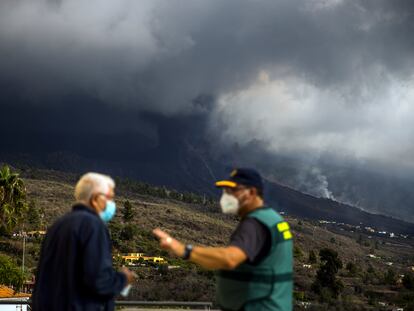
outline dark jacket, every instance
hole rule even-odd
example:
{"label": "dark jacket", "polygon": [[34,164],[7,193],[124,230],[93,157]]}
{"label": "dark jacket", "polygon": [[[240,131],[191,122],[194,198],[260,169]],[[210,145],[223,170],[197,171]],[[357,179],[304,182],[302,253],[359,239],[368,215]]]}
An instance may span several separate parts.
{"label": "dark jacket", "polygon": [[33,311],[60,311],[73,310],[91,311],[100,310],[109,311],[114,310],[114,298],[126,285],[126,278],[124,274],[115,271],[112,266],[111,244],[108,230],[105,224],[96,213],[86,206],[78,204],[74,206],[71,212],[58,219],[48,230],[42,245],[41,255],[37,270],[36,283],[32,297]]}

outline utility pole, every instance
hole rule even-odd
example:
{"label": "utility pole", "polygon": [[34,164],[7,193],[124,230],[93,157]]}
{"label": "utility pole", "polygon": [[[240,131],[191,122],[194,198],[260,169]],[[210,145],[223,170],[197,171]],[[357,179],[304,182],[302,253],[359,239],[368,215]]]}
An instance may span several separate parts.
{"label": "utility pole", "polygon": [[22,272],[24,275],[25,261],[25,254],[26,238],[26,232],[23,231],[22,233],[23,235],[23,247],[22,262]]}

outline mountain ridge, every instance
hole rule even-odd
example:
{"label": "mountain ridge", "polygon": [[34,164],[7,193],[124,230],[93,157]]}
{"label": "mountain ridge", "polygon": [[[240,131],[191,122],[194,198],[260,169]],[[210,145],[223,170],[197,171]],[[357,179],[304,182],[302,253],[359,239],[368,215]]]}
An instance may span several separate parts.
{"label": "mountain ridge", "polygon": [[375,214],[364,211],[356,207],[333,200],[324,198],[318,198],[309,194],[303,193],[289,187],[274,183],[267,183],[268,190],[268,194],[270,198],[270,202],[274,202],[278,205],[278,209],[294,216],[315,220],[324,220],[341,222],[353,225],[363,225],[377,228],[379,231],[383,231],[414,235],[414,224],[388,216]]}
{"label": "mountain ridge", "polygon": [[[301,218],[305,218],[311,220],[325,220],[339,222],[357,226],[362,224],[365,226],[373,227],[380,231],[385,231],[392,233],[408,234],[414,236],[414,224],[412,223],[390,217],[390,216],[374,214],[360,209],[360,208],[329,199],[316,197],[310,194],[303,193],[286,185],[281,184],[271,181],[265,180],[265,200],[267,204],[279,211]],[[211,191],[206,194],[218,198],[218,192],[213,192],[214,188],[204,179],[200,178],[198,185],[203,187],[200,191],[192,191],[201,195],[205,193],[202,189],[209,187]],[[32,169],[23,169],[23,176],[30,176]],[[72,171],[72,182],[75,182],[79,174]],[[60,179],[62,174],[59,175],[59,171],[51,171],[51,174],[57,173]],[[191,171],[186,173],[192,178],[196,179],[196,176],[192,176]],[[172,189],[176,189],[168,185],[166,187]],[[156,186],[164,187],[163,183]],[[193,189],[184,189],[191,192]],[[182,187],[176,190],[181,191]],[[47,172],[47,169],[42,172]]]}

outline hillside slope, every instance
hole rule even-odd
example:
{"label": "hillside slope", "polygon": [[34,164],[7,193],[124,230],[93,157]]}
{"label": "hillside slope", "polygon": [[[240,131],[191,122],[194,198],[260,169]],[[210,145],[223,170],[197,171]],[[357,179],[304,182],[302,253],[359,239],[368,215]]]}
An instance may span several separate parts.
{"label": "hillside slope", "polygon": [[414,235],[414,224],[382,215],[378,215],[366,212],[358,208],[335,201],[329,199],[319,198],[306,194],[300,192],[288,187],[275,183],[267,183],[267,192],[269,201],[275,203],[280,209],[298,217],[316,220],[322,219],[356,225],[362,224],[366,226],[376,227],[378,231],[385,231],[405,234]]}
{"label": "hillside slope", "polygon": [[[170,264],[181,268],[165,271],[156,269],[151,266],[134,268],[139,276],[129,299],[158,300],[205,300],[214,301],[214,273],[198,268],[194,265],[173,257],[158,248],[158,244],[151,234],[151,230],[156,227],[161,227],[183,241],[198,245],[225,245],[237,222],[236,218],[220,214],[218,205],[190,204],[167,198],[161,198],[140,193],[121,182],[117,190],[118,213],[110,225],[115,255],[119,253],[138,252],[165,257]],[[414,262],[413,239],[408,239],[371,236],[362,230],[345,230],[332,224],[328,224],[296,218],[288,215],[287,219],[293,228],[295,251],[295,290],[298,295],[298,302],[305,301],[318,306],[317,296],[311,291],[311,285],[315,277],[318,264],[307,266],[309,254],[327,247],[335,250],[344,264],[344,268],[339,273],[341,279],[345,286],[342,294],[336,304],[352,305],[354,310],[378,310],[375,305],[369,305],[372,291],[380,296],[374,299],[393,303],[402,286],[396,283],[392,285],[382,284],[385,274],[391,266],[396,275],[408,273]],[[69,211],[73,201],[73,191],[77,175],[51,171],[39,171],[25,177],[29,198],[39,209],[44,211],[43,226],[49,225],[58,217]],[[13,256],[19,265],[22,251],[22,242],[18,239],[2,237],[0,243],[0,252]],[[32,240],[27,243],[26,263],[28,269],[33,272],[39,257],[40,240]],[[125,223],[122,219],[122,211],[125,200],[129,200],[133,206],[134,217],[132,221]],[[351,274],[345,267],[350,261],[358,267],[357,272]],[[392,291],[391,297],[380,295],[383,290]],[[368,253],[375,257],[367,257]],[[296,308],[300,310],[299,304]]]}

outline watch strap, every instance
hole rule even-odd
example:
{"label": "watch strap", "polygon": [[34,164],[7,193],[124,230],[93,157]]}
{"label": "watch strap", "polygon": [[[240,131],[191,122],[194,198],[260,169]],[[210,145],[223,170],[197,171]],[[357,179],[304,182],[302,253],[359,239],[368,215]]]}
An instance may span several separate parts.
{"label": "watch strap", "polygon": [[188,260],[190,258],[192,250],[193,250],[193,246],[191,244],[187,244],[185,247],[184,253],[182,257],[184,260]]}

